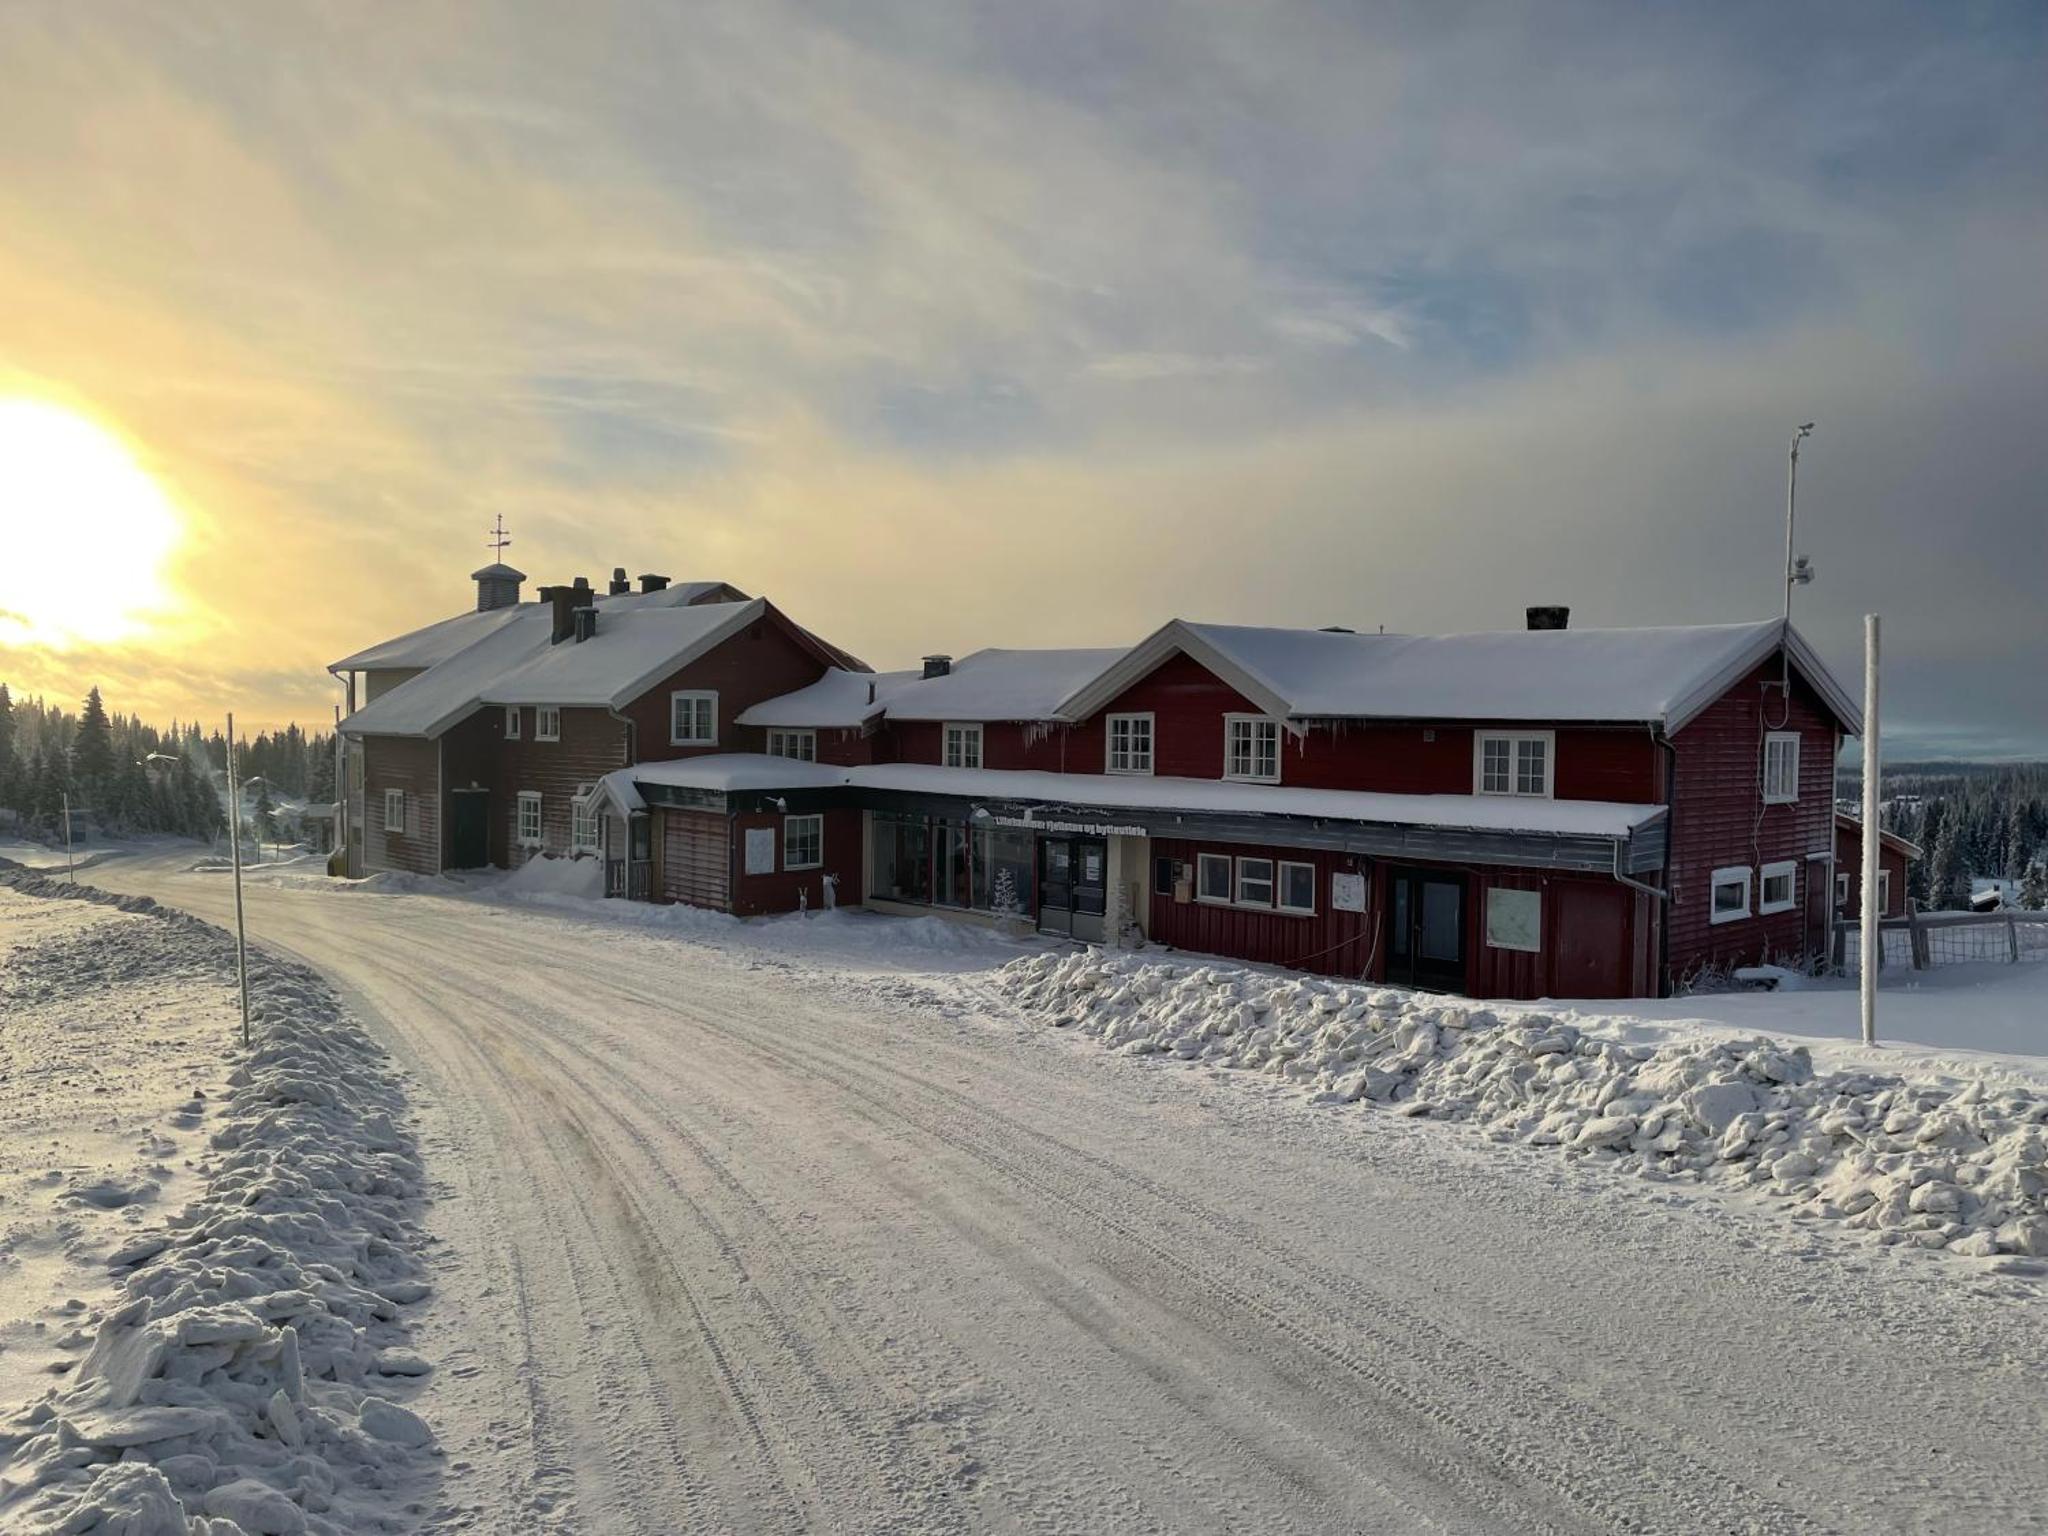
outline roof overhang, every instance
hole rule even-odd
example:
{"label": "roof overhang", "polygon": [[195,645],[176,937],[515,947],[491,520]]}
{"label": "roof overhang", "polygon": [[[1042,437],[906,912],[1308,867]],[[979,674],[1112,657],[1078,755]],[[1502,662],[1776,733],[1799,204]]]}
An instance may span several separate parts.
{"label": "roof overhang", "polygon": [[1698,679],[1691,688],[1667,704],[1663,725],[1668,733],[1676,733],[1755,668],[1784,648],[1792,665],[1813,688],[1842,723],[1848,735],[1860,737],[1863,728],[1860,706],[1795,628],[1787,623],[1759,629],[1756,640],[1729,658],[1719,669]]}
{"label": "roof overhang", "polygon": [[1225,682],[1265,714],[1285,722],[1294,712],[1290,702],[1272,682],[1231,658],[1180,619],[1172,620],[1151,634],[1058,704],[1054,718],[1075,722],[1095,714],[1175,655],[1184,653]]}

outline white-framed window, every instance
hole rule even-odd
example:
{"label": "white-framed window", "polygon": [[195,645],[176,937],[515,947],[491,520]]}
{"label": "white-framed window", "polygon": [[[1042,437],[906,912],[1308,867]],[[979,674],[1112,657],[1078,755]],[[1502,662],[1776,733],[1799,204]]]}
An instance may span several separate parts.
{"label": "white-framed window", "polygon": [[1878,876],[1878,916],[1882,918],[1892,916],[1892,907],[1890,899],[1891,874],[1889,870],[1880,869]]}
{"label": "white-framed window", "polygon": [[1477,794],[1550,798],[1553,794],[1554,731],[1520,732],[1476,731],[1475,737],[1474,789]]}
{"label": "white-framed window", "polygon": [[387,789],[384,794],[383,830],[388,833],[404,833],[406,829],[405,820],[405,802],[403,790]]}
{"label": "white-framed window", "polygon": [[1764,865],[1761,872],[1758,907],[1759,915],[1789,910],[1796,905],[1798,865],[1797,861],[1780,861]]}
{"label": "white-framed window", "polygon": [[807,762],[815,762],[817,753],[815,729],[770,729],[767,733],[767,754]]}
{"label": "white-framed window", "polygon": [[671,745],[706,746],[716,745],[718,741],[718,694],[714,691],[681,690],[671,693]]}
{"label": "white-framed window", "polygon": [[1150,775],[1153,771],[1155,716],[1148,713],[1111,714],[1105,717],[1106,771],[1112,774]]}
{"label": "white-framed window", "polygon": [[786,871],[814,869],[822,866],[823,819],[820,814],[788,816],[784,818],[783,843],[783,867]]}
{"label": "white-framed window", "polygon": [[983,763],[983,726],[978,723],[949,723],[944,724],[943,749],[943,765],[952,768],[980,768]]}
{"label": "white-framed window", "polygon": [[507,706],[504,711],[504,739],[509,740],[520,740],[522,735],[522,710],[517,706]]}
{"label": "white-framed window", "polygon": [[1277,871],[1277,908],[1283,912],[1301,915],[1314,915],[1317,884],[1315,865],[1303,862],[1280,861]]}
{"label": "white-framed window", "polygon": [[584,783],[579,785],[572,803],[572,847],[578,851],[602,852],[598,806],[593,783]]}
{"label": "white-framed window", "polygon": [[1793,803],[1798,799],[1800,736],[1796,731],[1768,732],[1764,740],[1762,770],[1763,798],[1765,804]]}
{"label": "white-framed window", "polygon": [[534,739],[538,742],[555,742],[560,740],[560,710],[558,706],[548,705],[538,705],[535,711],[535,732]]}
{"label": "white-framed window", "polygon": [[1750,917],[1752,869],[1747,866],[1719,868],[1712,873],[1710,885],[1710,923],[1716,924]]}
{"label": "white-framed window", "polygon": [[517,796],[516,840],[521,846],[535,848],[541,847],[543,841],[542,796],[539,792],[521,791]]}
{"label": "white-framed window", "polygon": [[1197,900],[1212,904],[1230,904],[1233,894],[1232,858],[1221,854],[1201,853],[1198,857]]}
{"label": "white-framed window", "polygon": [[1486,890],[1485,927],[1486,944],[1491,948],[1528,953],[1541,953],[1542,891],[1493,885]]}
{"label": "white-framed window", "polygon": [[1279,723],[1266,717],[1234,714],[1225,716],[1225,749],[1224,778],[1255,782],[1278,782],[1280,778]]}
{"label": "white-framed window", "polygon": [[1274,905],[1275,884],[1274,861],[1265,858],[1239,857],[1236,861],[1236,904],[1246,906],[1269,907]]}

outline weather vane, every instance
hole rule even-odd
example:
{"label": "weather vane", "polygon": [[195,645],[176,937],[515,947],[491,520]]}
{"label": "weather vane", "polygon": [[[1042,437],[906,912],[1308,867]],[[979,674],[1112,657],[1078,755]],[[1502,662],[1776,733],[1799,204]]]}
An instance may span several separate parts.
{"label": "weather vane", "polygon": [[497,514],[492,538],[486,545],[494,550],[494,555],[501,556],[504,548],[512,542],[503,527],[502,514]]}

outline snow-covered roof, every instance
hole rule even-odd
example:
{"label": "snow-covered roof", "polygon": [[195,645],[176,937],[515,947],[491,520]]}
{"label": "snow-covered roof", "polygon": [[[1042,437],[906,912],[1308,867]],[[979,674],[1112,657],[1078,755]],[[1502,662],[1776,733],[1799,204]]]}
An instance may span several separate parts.
{"label": "snow-covered roof", "polygon": [[955,768],[905,763],[836,766],[754,754],[722,754],[619,769],[608,777],[629,791],[634,783],[732,793],[842,787],[1112,810],[1283,816],[1463,830],[1622,837],[1666,814],[1662,805],[1470,795],[1415,795],[1304,788],[1220,780]]}
{"label": "snow-covered roof", "polygon": [[1058,718],[1062,701],[1127,653],[1119,648],[1025,650],[983,649],[953,662],[948,673],[934,678],[915,677],[896,692],[886,711],[891,720],[926,721],[1032,721]]}
{"label": "snow-covered roof", "polygon": [[[600,609],[595,633],[587,640],[552,642],[553,626],[549,604],[519,605],[515,621],[498,627],[480,641],[391,690],[341,722],[346,735],[436,736],[484,704],[540,704],[619,707],[664,675],[683,666],[760,617],[768,605],[758,597],[745,602],[672,606],[616,600]],[[665,594],[630,594],[652,599]]]}
{"label": "snow-covered roof", "polygon": [[1861,728],[1856,704],[1797,633],[1776,620],[1748,624],[1620,629],[1528,630],[1421,636],[1219,625],[1172,620],[1060,702],[1057,713],[1072,720],[1092,714],[1177,652],[1185,652],[1274,717],[1649,722],[1674,730],[1787,641],[1795,664],[1853,731]]}
{"label": "snow-covered roof", "polygon": [[737,716],[737,723],[743,726],[857,729],[881,713],[892,698],[906,685],[917,681],[921,674],[915,670],[876,674],[832,668],[813,685],[754,704]]}
{"label": "snow-covered roof", "polygon": [[[1920,846],[1891,831],[1880,827],[1879,836],[1881,844],[1901,853],[1908,861],[1920,859],[1924,854]],[[1860,835],[1862,830],[1861,817],[1837,810],[1835,817],[1837,828]]]}
{"label": "snow-covered roof", "polygon": [[[329,665],[330,673],[434,667],[524,616],[552,611],[549,602],[532,601],[484,611],[465,612],[374,645]],[[626,612],[648,607],[670,608],[688,606],[721,594],[740,601],[746,596],[722,581],[674,583],[656,592],[637,592],[615,595],[598,592],[593,599],[600,612]],[[511,577],[521,574],[499,565],[475,573],[479,578],[497,571]]]}

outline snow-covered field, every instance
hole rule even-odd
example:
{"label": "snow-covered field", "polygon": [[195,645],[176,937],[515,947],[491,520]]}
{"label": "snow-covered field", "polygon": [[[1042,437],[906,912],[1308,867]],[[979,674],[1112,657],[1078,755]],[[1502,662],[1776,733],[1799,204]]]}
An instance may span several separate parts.
{"label": "snow-covered field", "polygon": [[220,1536],[412,1529],[408,1510],[439,1480],[430,1429],[400,1401],[429,1367],[411,1348],[403,1312],[428,1292],[419,1256],[421,1183],[393,1073],[312,973],[261,957],[251,971],[254,1050],[241,1051],[232,940],[219,930],[145,901],[97,899],[89,887],[20,878],[0,884],[0,1112],[0,1440],[0,1528],[137,1536]]}
{"label": "snow-covered field", "polygon": [[[1950,1032],[1863,1066],[1831,1056],[1839,998],[1822,991],[1599,1012],[1549,1005],[1457,1031],[1435,1001],[1372,999],[1345,1027],[1390,1041],[1353,1063],[1321,1035],[1346,1009],[1307,1001],[1298,1062],[1326,1044],[1344,1069],[1297,1075],[1201,1052],[1122,1053],[1049,1022],[1046,949],[951,925],[844,914],[758,923],[592,902],[560,869],[466,881],[336,884],[287,865],[249,884],[251,933],[320,967],[406,1068],[435,1199],[428,1216],[437,1296],[422,1307],[416,1348],[438,1366],[415,1403],[447,1451],[444,1483],[417,1516],[432,1531],[1027,1530],[2048,1531],[2048,1312],[2030,1256],[1949,1253],[1948,1218],[1997,1236],[1990,1203],[2025,1195],[2029,1052],[1973,1057]],[[232,895],[187,852],[104,864],[93,878],[223,917]],[[1872,1205],[1821,1220],[1792,1159],[1904,1159],[1868,1170]],[[1472,1112],[1441,1120],[1344,1102],[1369,1068]],[[1899,1203],[1902,1233],[1943,1235],[1944,1251],[1875,1242],[1852,1218]],[[1814,1053],[1718,1043],[1770,1029],[1773,1009],[1797,1015]],[[1732,1086],[1753,1096],[1715,1135],[1687,1109]],[[1843,1070],[1911,1078],[1860,1097],[1827,1075]],[[1148,958],[1125,961],[1152,1040],[1172,1033],[1137,984]],[[1258,988],[1320,985],[1253,971],[1236,980],[1240,1005]],[[1858,1101],[1861,1124],[1828,1128],[1840,1096]],[[1913,1191],[1939,1187],[1953,1209],[1913,1210]],[[1911,1181],[1951,1152],[1950,1175]]]}

